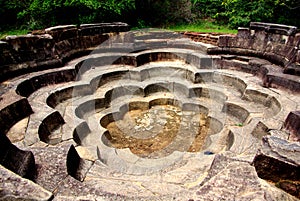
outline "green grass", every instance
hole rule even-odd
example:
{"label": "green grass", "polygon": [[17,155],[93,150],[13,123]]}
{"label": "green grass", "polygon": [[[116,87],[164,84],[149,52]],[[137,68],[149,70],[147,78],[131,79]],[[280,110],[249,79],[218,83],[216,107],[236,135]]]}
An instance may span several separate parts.
{"label": "green grass", "polygon": [[11,30],[0,31],[0,39],[2,39],[6,37],[6,36],[13,35],[25,35],[30,31],[26,29],[9,29]]}
{"label": "green grass", "polygon": [[213,33],[219,33],[236,34],[237,32],[237,30],[233,30],[226,26],[218,25],[211,22],[205,22],[205,21],[200,23],[194,24],[187,24],[171,26],[167,27],[167,29],[169,29],[173,31],[187,31],[196,32]]}
{"label": "green grass", "polygon": [[[164,29],[166,29],[174,31],[188,31],[195,32],[214,33],[219,33],[232,34],[236,34],[237,32],[237,30],[233,30],[231,29],[227,26],[218,25],[212,22],[204,20],[198,23],[192,24],[183,24],[179,25],[169,26]],[[0,39],[2,39],[9,35],[24,35],[28,33],[30,31],[26,29],[10,29],[8,30],[0,31]]]}

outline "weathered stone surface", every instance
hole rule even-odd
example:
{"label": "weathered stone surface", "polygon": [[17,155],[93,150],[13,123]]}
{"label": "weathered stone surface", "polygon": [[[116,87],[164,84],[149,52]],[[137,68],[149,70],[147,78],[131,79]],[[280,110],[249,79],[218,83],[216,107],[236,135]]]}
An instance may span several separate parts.
{"label": "weathered stone surface", "polygon": [[255,166],[258,176],[261,178],[275,182],[279,182],[283,180],[288,180],[291,184],[297,185],[300,180],[300,156],[299,158],[300,150],[300,145],[297,141],[292,143],[282,139],[272,136],[267,136],[263,138],[263,143],[261,148],[254,159],[253,164]]}
{"label": "weathered stone surface", "polygon": [[291,111],[285,121],[284,126],[290,133],[289,139],[293,141],[297,141],[300,142],[300,111]]}
{"label": "weathered stone surface", "polygon": [[272,136],[267,136],[263,138],[263,143],[261,148],[255,158],[253,162],[254,166],[255,166],[259,176],[262,178],[271,180],[276,182],[282,179],[286,179],[296,181],[300,181],[300,160],[299,156],[300,152],[300,144],[297,142],[289,142],[285,140]]}
{"label": "weathered stone surface", "polygon": [[38,184],[49,191],[53,192],[68,175],[66,163],[68,149],[69,149],[70,145],[66,144],[67,145],[63,145],[54,147],[51,147],[53,146],[40,148],[41,147],[31,148],[36,160],[37,170],[35,181]]}
{"label": "weathered stone surface", "polygon": [[82,181],[84,180],[87,173],[93,164],[93,162],[91,161],[85,160],[80,157],[75,148],[72,144],[68,152],[67,159],[67,168],[68,174],[80,181]]}
{"label": "weathered stone surface", "polygon": [[[283,68],[264,59],[269,57],[278,63],[286,64],[283,58],[292,59],[295,51],[290,49],[298,40],[296,35],[289,36],[262,30],[239,29],[239,36],[224,38],[224,47],[215,50],[221,54],[228,53],[232,55],[207,55],[206,51],[209,46],[186,39],[182,40],[173,33],[130,32],[129,36],[120,34],[95,49],[91,55],[74,59],[65,67],[27,74],[1,84],[0,107],[5,108],[20,99],[28,103],[34,112],[21,117],[29,120],[22,127],[24,139],[14,145],[24,149],[31,150],[35,156],[37,172],[35,181],[44,188],[52,192],[55,200],[214,200],[292,200],[296,199],[258,177],[255,169],[251,164],[259,146],[262,137],[269,134],[288,139],[285,130],[268,131],[272,129],[280,129],[289,112],[299,110],[299,95],[279,89],[270,89],[263,87],[261,79],[272,78],[271,83],[280,83],[287,88],[297,88],[297,77],[282,76]],[[55,55],[63,55],[57,59],[63,64],[67,59],[84,51],[90,51],[103,40],[115,35],[106,31],[118,32],[119,24],[90,24],[77,29],[73,26],[56,27],[49,30],[55,39]],[[125,121],[118,125],[124,135],[110,140],[104,124],[116,122],[134,110],[141,117],[131,116],[133,124]],[[286,179],[275,184],[296,197],[299,188],[298,181]],[[172,131],[177,125],[181,125],[173,140],[170,135],[159,141],[156,134],[163,127]],[[276,150],[281,160],[297,160],[296,156],[291,153]],[[152,110],[157,106],[162,107],[171,105],[181,108],[174,114],[169,108],[167,113],[163,110]],[[218,36],[202,34],[195,34],[195,40],[215,40]],[[0,113],[2,120],[6,120],[7,113],[21,113],[13,107],[10,111]],[[3,124],[3,133],[18,121],[10,117],[9,127]],[[135,152],[144,147],[151,152]],[[10,44],[2,44],[4,53]],[[189,113],[202,114],[199,118]],[[178,117],[177,122],[171,121],[172,117]],[[209,135],[203,134],[208,127]],[[278,139],[273,147],[282,142]],[[286,165],[293,166],[292,162],[288,161]],[[195,130],[201,124],[203,129]],[[156,144],[164,146],[155,149]],[[16,92],[21,96],[10,95]],[[122,143],[116,143],[120,138]],[[265,158],[272,156],[265,154]]]}
{"label": "weathered stone surface", "polygon": [[63,26],[58,26],[52,27],[45,29],[45,32],[50,35],[52,36],[55,41],[60,41],[72,38],[77,37],[78,33],[78,30],[76,26],[74,25],[65,25]]}
{"label": "weathered stone surface", "polygon": [[21,176],[29,179],[33,179],[35,175],[36,169],[35,164],[35,160],[33,155],[32,152],[28,151],[24,151],[19,149],[11,143],[7,137],[3,134],[0,134],[0,164],[12,171]]}
{"label": "weathered stone surface", "polygon": [[237,37],[248,39],[251,35],[250,29],[248,28],[244,28],[240,27],[239,29],[238,27],[238,32]]}
{"label": "weathered stone surface", "polygon": [[267,32],[274,33],[290,35],[295,34],[297,30],[297,27],[293,26],[290,26],[278,24],[267,23],[257,22],[251,22],[250,24],[250,28],[256,30],[262,30]]}
{"label": "weathered stone surface", "polygon": [[25,118],[15,124],[8,132],[7,134],[6,134],[9,139],[12,143],[16,143],[19,142],[24,139],[25,134],[26,132],[26,128],[28,123],[28,119],[30,118]]}
{"label": "weathered stone surface", "polygon": [[23,178],[6,169],[2,166],[0,164],[0,200],[7,201],[19,200],[26,201],[47,201],[52,199],[52,193],[46,190],[45,189],[29,180]]}
{"label": "weathered stone surface", "polygon": [[[106,182],[110,182],[104,179],[102,183],[101,180],[97,180],[96,182],[91,185],[90,184],[85,182],[81,182],[70,176],[69,176],[65,178],[65,179],[59,186],[56,191],[55,194],[58,198],[56,199],[60,200],[63,197],[76,199],[76,197],[91,197],[88,195],[93,195],[93,196],[92,200],[96,200],[100,198],[100,197],[106,200],[126,200],[126,197],[122,196],[119,192],[122,192],[125,188],[126,190],[126,185],[124,186],[121,185],[120,188],[116,189],[115,193],[113,194],[105,191],[106,185],[105,181]],[[124,185],[125,184],[119,181],[118,184],[122,184]]]}
{"label": "weathered stone surface", "polygon": [[125,23],[104,23],[98,24],[83,25],[78,28],[74,25],[68,25],[52,27],[36,32],[32,36],[31,34],[20,36],[9,36],[3,41],[1,41],[0,48],[4,54],[1,54],[0,66],[1,68],[0,79],[7,79],[10,77],[14,77],[25,72],[29,72],[38,71],[42,69],[46,69],[60,67],[68,60],[70,60],[75,54],[86,54],[90,52],[87,48],[95,47],[108,39],[107,33],[116,33],[129,31],[129,26]]}
{"label": "weathered stone surface", "polygon": [[72,81],[76,79],[76,73],[74,69],[65,69],[67,70],[62,70],[58,72],[54,71],[54,72],[45,73],[41,75],[33,76],[29,78],[22,81],[16,88],[16,93],[22,96],[28,97],[34,92],[43,87],[50,85]]}
{"label": "weathered stone surface", "polygon": [[269,73],[264,77],[263,82],[264,80],[264,86],[268,87],[272,87],[277,88],[287,89],[293,92],[299,93],[300,91],[300,84],[298,76],[296,76],[285,74],[281,74],[283,73],[277,74]]}
{"label": "weathered stone surface", "polygon": [[63,124],[64,124],[64,120],[60,114],[56,111],[52,113],[51,113],[43,119],[42,123],[39,126],[39,127],[38,131],[40,140],[47,143],[52,144],[58,144],[61,140],[61,135],[59,134],[55,136],[51,135],[52,132]]}
{"label": "weathered stone surface", "polygon": [[55,201],[84,201],[82,200],[87,201],[105,201],[109,199],[102,198],[105,196],[102,197],[93,195],[87,195],[85,196],[57,196],[52,200]]}
{"label": "weathered stone surface", "polygon": [[214,162],[211,167],[206,180],[196,193],[190,200],[246,200],[271,200],[275,201],[280,200],[298,200],[287,194],[282,194],[279,190],[263,181],[259,179],[255,171],[255,168],[246,162],[238,161],[229,157],[217,155]]}
{"label": "weathered stone surface", "polygon": [[[249,29],[247,28],[239,28],[237,36],[226,35],[220,36],[218,42],[218,48],[214,47],[207,50],[208,54],[228,54],[252,56],[263,58],[283,68],[278,74],[266,73],[263,77],[264,85],[268,87],[282,88],[286,88],[292,91],[299,92],[299,78],[293,75],[299,75],[299,66],[296,65],[299,57],[297,51],[299,44],[299,33],[297,33],[297,27],[276,24],[252,22]],[[226,69],[226,63],[221,67]],[[294,76],[283,75],[284,73],[289,74]],[[254,69],[253,73],[256,73]]]}
{"label": "weathered stone surface", "polygon": [[7,133],[7,132],[12,126],[13,125],[22,119],[28,116],[33,113],[32,109],[27,99],[18,95],[14,92],[10,91],[1,96],[0,102],[1,100],[0,111],[0,133]]}

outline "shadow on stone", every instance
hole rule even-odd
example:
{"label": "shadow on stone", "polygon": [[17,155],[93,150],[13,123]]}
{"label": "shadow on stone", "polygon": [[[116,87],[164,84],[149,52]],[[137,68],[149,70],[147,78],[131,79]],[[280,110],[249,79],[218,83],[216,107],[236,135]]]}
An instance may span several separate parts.
{"label": "shadow on stone", "polygon": [[300,151],[300,144],[296,142],[292,143],[282,139],[272,136],[263,137],[263,143],[261,148],[254,159],[253,164],[256,170],[259,177],[263,179],[271,181],[277,183],[277,186],[281,188],[291,194],[300,198],[298,188],[299,190],[300,174],[300,161],[299,157]]}
{"label": "shadow on stone", "polygon": [[284,125],[285,129],[287,129],[290,133],[289,139],[292,141],[296,141],[300,142],[300,111],[291,111],[285,121]]}
{"label": "shadow on stone", "polygon": [[36,172],[35,161],[33,153],[30,151],[24,151],[19,149],[10,142],[8,138],[4,134],[0,134],[0,164],[4,166],[6,168],[21,176],[22,177],[33,180]]}
{"label": "shadow on stone", "polygon": [[91,161],[85,160],[81,158],[73,145],[72,144],[68,152],[67,159],[67,170],[69,175],[80,181],[84,181],[86,174],[93,164],[93,162]]}

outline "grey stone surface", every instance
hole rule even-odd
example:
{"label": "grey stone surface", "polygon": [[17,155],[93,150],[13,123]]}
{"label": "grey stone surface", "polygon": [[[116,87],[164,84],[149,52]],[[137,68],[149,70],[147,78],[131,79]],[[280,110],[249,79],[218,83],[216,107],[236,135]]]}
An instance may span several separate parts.
{"label": "grey stone surface", "polygon": [[70,144],[65,144],[65,145],[45,147],[35,147],[30,149],[33,153],[36,159],[37,173],[35,180],[36,183],[49,191],[53,192],[60,186],[63,181],[68,175],[66,163],[67,155]]}
{"label": "grey stone surface", "polygon": [[[267,136],[263,138],[263,144],[258,153],[259,156],[261,154],[266,156],[267,157],[274,158],[279,161],[285,162],[290,165],[297,167],[299,167],[300,165],[300,160],[299,156],[300,148],[300,143],[296,142],[289,142],[289,141],[272,136]],[[295,174],[296,178],[298,176],[299,178],[300,174]]]}
{"label": "grey stone surface", "polygon": [[250,28],[254,30],[263,30],[267,32],[281,34],[292,35],[296,33],[297,31],[297,27],[293,26],[289,26],[280,24],[267,23],[259,22],[251,22],[250,24]]}
{"label": "grey stone surface", "polygon": [[[218,41],[220,48],[214,49],[209,45],[180,38],[180,34],[149,31],[122,33],[94,49],[94,47],[115,34],[107,33],[128,29],[127,25],[121,23],[105,24],[84,24],[78,28],[71,26],[56,27],[46,30],[51,35],[41,35],[7,38],[15,46],[11,47],[9,41],[0,45],[6,59],[10,48],[21,51],[19,44],[26,43],[25,48],[36,47],[36,40],[41,39],[40,59],[50,62],[54,55],[58,55],[57,61],[61,64],[73,55],[83,50],[96,50],[88,56],[80,57],[69,62],[66,66],[28,74],[1,83],[0,112],[3,134],[21,119],[28,119],[28,124],[21,126],[27,132],[15,141],[15,145],[32,152],[35,156],[37,173],[35,179],[39,186],[52,192],[55,200],[297,200],[256,175],[256,170],[261,175],[271,167],[271,173],[286,173],[275,168],[285,167],[293,177],[285,177],[275,185],[298,197],[299,182],[297,168],[299,164],[297,143],[291,144],[277,137],[288,139],[288,134],[281,128],[290,111],[299,111],[299,97],[297,93],[299,82],[297,75],[286,75],[281,65],[287,65],[284,58],[292,62],[294,52],[291,48],[299,39],[296,33],[291,36],[260,30],[240,29],[237,36],[217,36],[209,34],[195,34],[195,40]],[[161,104],[177,106],[183,110],[178,112],[181,129],[187,135],[179,135],[167,146],[151,155],[134,154],[129,148],[114,148],[105,136],[107,124],[121,120],[128,110],[139,109],[147,110]],[[173,116],[155,111],[135,120],[138,124],[123,130],[125,138],[136,137],[144,140],[153,137]],[[201,122],[210,132],[203,142],[201,151],[188,152],[191,132]],[[268,139],[261,150],[259,161],[254,168],[251,163],[261,143],[261,138]],[[20,100],[34,111],[22,113],[13,105]],[[40,68],[39,60],[25,65],[17,63],[20,67],[10,66],[13,71],[34,66]],[[204,113],[211,122],[207,125],[203,123],[203,119],[193,116],[188,113]],[[56,46],[49,52],[43,53],[42,44]],[[206,50],[210,53],[231,55],[207,55]],[[281,85],[282,89],[267,88]],[[272,29],[282,28],[287,32],[286,27],[271,27]],[[27,52],[19,62],[25,61]],[[8,57],[5,66],[11,62]],[[290,125],[298,125],[296,120]],[[269,134],[274,137],[263,138]],[[10,115],[6,122],[6,115]]]}
{"label": "grey stone surface", "polygon": [[[286,184],[294,185],[294,190],[293,194],[299,197],[298,190],[297,186],[300,180],[300,156],[299,158],[300,150],[300,146],[299,142],[292,142],[272,136],[267,136],[263,138],[263,143],[254,160],[253,163],[256,169],[258,176],[261,178],[275,182],[279,182],[279,186],[283,186],[284,187],[288,186],[280,182],[287,180]],[[289,192],[293,191],[289,188],[285,189]]]}
{"label": "grey stone surface", "polygon": [[57,196],[52,200],[55,201],[83,201],[81,200],[88,201],[105,201],[109,199],[105,199],[105,198],[93,195],[86,195],[84,196]]}
{"label": "grey stone surface", "polygon": [[271,201],[284,200],[297,200],[297,198],[293,197],[288,194],[281,193],[279,190],[260,180],[257,175],[254,167],[250,166],[248,163],[235,161],[230,163],[222,169],[214,176],[201,187],[197,191],[194,200],[211,200],[209,201],[217,200],[215,201],[222,200],[261,200]]}
{"label": "grey stone surface", "polygon": [[[1,60],[0,65],[3,70],[0,72],[1,79],[10,77],[14,77],[25,71],[26,72],[38,71],[38,67],[43,69],[48,68],[53,68],[62,66],[64,64],[63,60],[69,60],[75,54],[89,53],[88,48],[95,47],[108,39],[107,33],[115,32],[124,32],[129,31],[129,26],[125,23],[104,23],[100,25],[100,24],[83,25],[78,28],[74,25],[68,25],[51,27],[39,32],[36,31],[32,34],[21,36],[8,36],[5,40],[6,43],[1,43],[1,47],[8,53],[1,55]],[[31,70],[36,68],[37,70]]]}
{"label": "grey stone surface", "polygon": [[19,200],[26,201],[47,201],[52,199],[52,193],[46,190],[40,186],[29,180],[23,178],[8,170],[2,166],[0,164],[0,200],[7,201]]}
{"label": "grey stone surface", "polygon": [[[299,80],[297,76],[299,75],[299,67],[295,64],[299,61],[296,50],[299,42],[299,34],[296,27],[276,24],[266,23],[252,22],[249,28],[239,28],[237,36],[227,35],[220,36],[218,42],[218,47],[213,47],[206,51],[210,54],[226,54],[250,56],[259,57],[269,61],[281,68],[280,72],[272,73],[272,68],[276,68],[276,66],[267,70],[262,77],[265,87],[285,88],[299,93]],[[240,65],[241,70],[255,74],[260,71],[262,63],[258,67],[257,62],[255,66],[252,65],[252,69],[247,68],[247,66],[252,63],[250,63],[244,67]],[[229,62],[217,61],[221,68],[226,68]],[[239,63],[235,61],[233,63],[236,67]],[[259,68],[256,71],[253,67]]]}

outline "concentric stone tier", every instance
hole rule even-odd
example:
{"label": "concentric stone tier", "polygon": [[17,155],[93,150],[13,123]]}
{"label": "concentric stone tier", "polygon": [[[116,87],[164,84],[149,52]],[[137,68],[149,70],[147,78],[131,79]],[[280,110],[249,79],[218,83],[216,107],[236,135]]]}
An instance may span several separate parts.
{"label": "concentric stone tier", "polygon": [[[299,182],[297,177],[288,177],[291,181],[280,182],[279,186],[290,194],[280,190],[273,184],[259,178],[270,178],[264,173],[268,170],[266,161],[272,161],[272,168],[277,160],[279,165],[295,172],[299,171],[299,163],[290,161],[280,156],[288,157],[290,151],[299,153],[299,133],[295,124],[299,123],[296,111],[300,109],[299,84],[298,76],[294,75],[283,76],[281,68],[264,59],[249,56],[233,55],[207,55],[208,49],[216,47],[186,39],[175,33],[151,30],[114,34],[110,34],[108,41],[95,48],[90,54],[66,62],[65,66],[26,74],[3,82],[0,108],[1,134],[13,142],[5,149],[16,151],[22,149],[31,160],[29,152],[34,156],[36,168],[32,179],[36,184],[21,178],[20,186],[28,182],[28,191],[19,194],[9,191],[1,197],[24,197],[25,201],[33,196],[35,200],[219,200],[297,200],[297,193],[291,190]],[[79,36],[77,27],[69,26],[44,30],[53,34],[53,40],[64,40],[73,35]],[[92,25],[81,25],[81,36],[97,32]],[[271,181],[278,182],[282,176],[278,170]],[[9,161],[12,154],[2,157],[1,161]],[[30,193],[31,187],[39,190],[41,194]],[[279,77],[285,77],[280,83],[266,80],[275,80]],[[65,37],[59,34],[61,30],[67,30]],[[5,176],[3,183],[12,184]],[[277,150],[278,154],[269,153]],[[1,166],[3,172],[7,170]]]}

